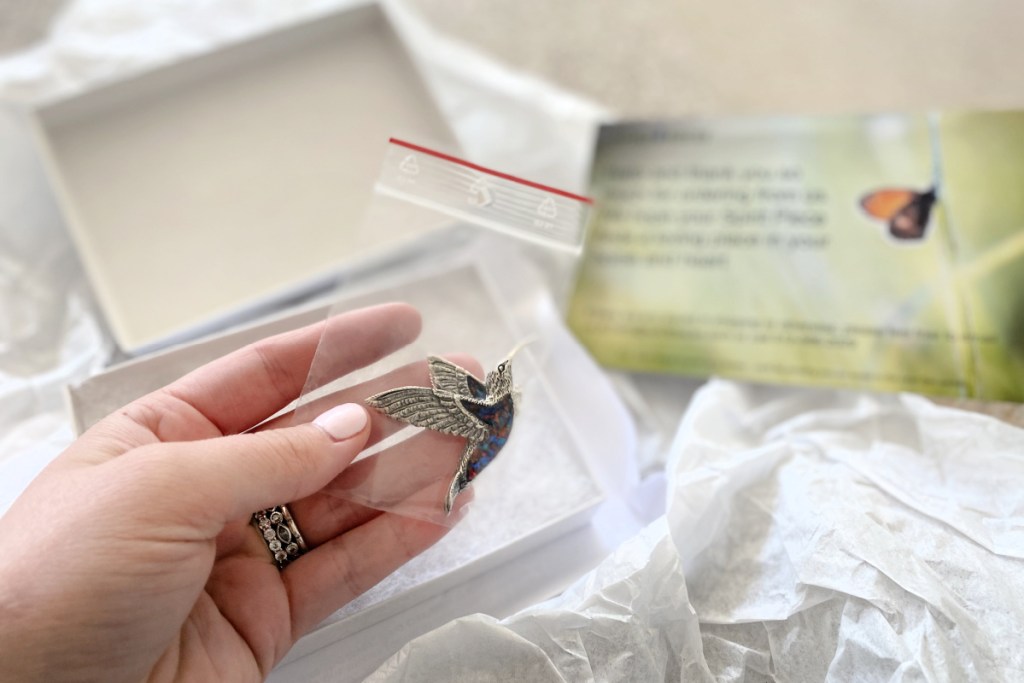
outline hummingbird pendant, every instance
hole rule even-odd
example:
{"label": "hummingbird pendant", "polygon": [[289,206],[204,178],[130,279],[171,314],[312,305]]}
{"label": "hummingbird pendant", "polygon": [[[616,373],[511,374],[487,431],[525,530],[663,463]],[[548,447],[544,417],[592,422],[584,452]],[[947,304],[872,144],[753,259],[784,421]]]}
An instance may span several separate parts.
{"label": "hummingbird pendant", "polygon": [[511,366],[512,353],[481,381],[459,366],[436,356],[427,357],[432,387],[401,387],[379,393],[367,399],[366,404],[386,415],[413,425],[466,438],[466,446],[444,501],[445,514],[450,513],[456,496],[496,457],[507,441],[513,424],[515,402]]}

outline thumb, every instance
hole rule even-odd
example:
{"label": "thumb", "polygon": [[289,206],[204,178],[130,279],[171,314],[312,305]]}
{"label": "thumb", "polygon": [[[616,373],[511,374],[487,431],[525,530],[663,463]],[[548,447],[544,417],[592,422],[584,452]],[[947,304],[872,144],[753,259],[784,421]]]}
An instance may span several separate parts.
{"label": "thumb", "polygon": [[183,484],[176,506],[192,515],[200,515],[216,525],[247,517],[257,510],[290,502],[311,494],[322,488],[352,462],[365,445],[370,431],[370,421],[366,410],[361,405],[350,403],[331,408],[310,423],[298,426],[189,442],[178,442],[161,445],[159,461],[174,470],[174,479]]}

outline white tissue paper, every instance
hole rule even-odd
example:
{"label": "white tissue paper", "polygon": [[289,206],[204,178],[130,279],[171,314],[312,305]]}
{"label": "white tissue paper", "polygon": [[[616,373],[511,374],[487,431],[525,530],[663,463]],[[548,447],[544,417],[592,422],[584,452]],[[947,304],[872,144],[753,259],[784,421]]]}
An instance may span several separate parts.
{"label": "white tissue paper", "polygon": [[1017,644],[1024,617],[1024,431],[982,415],[941,407],[919,397],[756,387],[715,380],[698,391],[676,438],[670,464],[668,513],[561,596],[499,622],[481,615],[466,617],[411,642],[370,677],[375,682],[450,681],[705,680],[710,681],[1019,680],[1024,672],[1024,651]]}
{"label": "white tissue paper", "polygon": [[64,232],[58,211],[33,148],[13,107],[0,106],[0,176],[4,189],[0,196],[0,385],[0,513],[51,458],[70,442],[72,433],[63,400],[64,386],[100,370],[111,346],[96,314],[91,294],[71,244]]}
{"label": "white tissue paper", "polygon": [[501,621],[479,614],[454,621],[408,644],[366,680],[375,682],[490,681],[528,681],[535,682],[701,680],[697,675],[710,679],[702,657],[699,625],[687,599],[686,585],[663,517],[611,554],[600,566],[556,598]]}

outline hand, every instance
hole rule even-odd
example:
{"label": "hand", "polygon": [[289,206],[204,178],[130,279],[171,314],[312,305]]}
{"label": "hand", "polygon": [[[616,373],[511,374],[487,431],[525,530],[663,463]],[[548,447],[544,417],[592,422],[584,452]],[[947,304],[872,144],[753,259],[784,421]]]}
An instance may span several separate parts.
{"label": "hand", "polygon": [[[358,404],[366,397],[387,387],[430,383],[425,362],[405,367],[321,401],[327,412],[310,424],[299,424],[292,413],[268,423],[259,433],[242,433],[285,407],[300,394],[324,325],[317,325],[259,342],[201,368],[173,384],[132,403],[94,426],[45,469],[4,516],[0,560],[0,658],[4,680],[89,681],[254,681],[263,679],[300,635],[445,535],[445,527],[357,505],[321,491],[366,447],[399,428],[396,422],[369,414]],[[421,328],[418,313],[407,305],[393,304],[351,312],[330,321],[334,331],[343,330],[348,343],[330,369],[341,375],[373,362],[414,340]],[[250,519],[251,512],[287,502],[311,550],[279,572]],[[433,471],[395,480],[396,495],[453,472],[464,442],[456,438],[425,431],[377,457],[399,457],[427,451]]]}

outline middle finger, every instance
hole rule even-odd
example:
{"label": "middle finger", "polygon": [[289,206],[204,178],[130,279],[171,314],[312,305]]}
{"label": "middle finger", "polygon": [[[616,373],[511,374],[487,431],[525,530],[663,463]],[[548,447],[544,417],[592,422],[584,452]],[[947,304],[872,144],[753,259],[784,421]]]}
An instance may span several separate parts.
{"label": "middle finger", "polygon": [[[465,446],[465,439],[427,430],[423,431],[381,452],[352,464],[324,489],[310,496],[290,503],[289,507],[307,543],[315,547],[382,514],[382,509],[357,502],[354,498],[400,507],[403,501],[416,497],[422,498],[424,490],[435,488],[440,480],[448,481],[454,473]],[[341,403],[362,402],[368,397],[387,389],[402,386],[430,386],[430,377],[426,361],[419,361],[394,370],[382,376],[340,391],[317,400],[306,414],[315,415]],[[408,425],[371,410],[371,428],[366,447],[371,447]],[[279,417],[263,425],[261,429],[284,427],[297,424],[294,412]],[[447,357],[476,375],[479,371],[479,363],[464,354]],[[444,495],[437,501],[440,510]]]}

